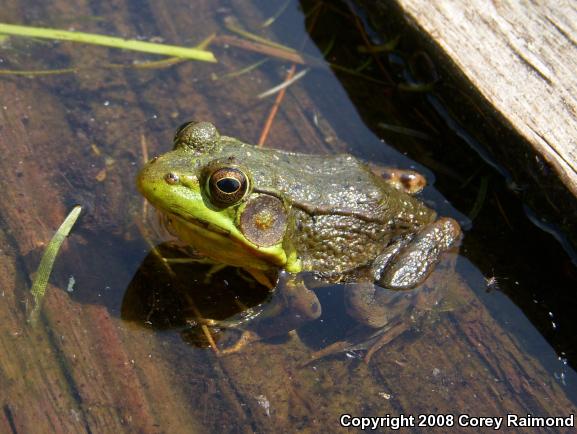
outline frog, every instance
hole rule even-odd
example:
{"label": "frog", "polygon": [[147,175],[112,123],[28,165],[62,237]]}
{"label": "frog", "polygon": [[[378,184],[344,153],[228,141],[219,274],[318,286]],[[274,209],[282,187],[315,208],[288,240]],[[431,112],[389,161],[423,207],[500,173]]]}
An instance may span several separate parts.
{"label": "frog", "polygon": [[243,270],[272,291],[281,294],[276,304],[272,303],[264,318],[282,317],[284,326],[289,330],[320,317],[322,309],[314,288],[301,276],[312,273],[315,283],[344,285],[345,312],[360,324],[375,329],[387,325],[387,293],[412,289],[422,285],[445,253],[458,247],[462,234],[459,223],[451,217],[440,217],[417,196],[425,184],[424,177],[415,171],[376,167],[349,154],[317,155],[259,147],[219,133],[214,124],[206,121],[188,121],[177,129],[171,150],[148,161],[137,174],[137,185],[140,192],[161,215],[163,224],[171,234],[198,252],[217,267],[232,266]]}

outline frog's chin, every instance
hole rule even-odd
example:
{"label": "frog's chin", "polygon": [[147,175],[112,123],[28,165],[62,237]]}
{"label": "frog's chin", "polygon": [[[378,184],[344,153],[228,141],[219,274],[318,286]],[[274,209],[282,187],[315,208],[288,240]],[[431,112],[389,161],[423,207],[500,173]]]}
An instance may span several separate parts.
{"label": "frog's chin", "polygon": [[247,240],[240,238],[238,234],[232,234],[230,230],[224,229],[214,224],[195,218],[189,217],[185,218],[177,215],[164,213],[163,218],[164,226],[170,233],[186,243],[191,245],[202,254],[220,263],[247,269],[269,270],[283,267],[288,260],[280,242],[276,245],[264,248],[254,245]]}

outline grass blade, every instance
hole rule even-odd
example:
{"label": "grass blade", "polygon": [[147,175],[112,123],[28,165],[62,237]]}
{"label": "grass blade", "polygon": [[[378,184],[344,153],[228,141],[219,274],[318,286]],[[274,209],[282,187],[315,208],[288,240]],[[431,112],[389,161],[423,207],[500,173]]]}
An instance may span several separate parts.
{"label": "grass blade", "polygon": [[212,52],[196,48],[192,48],[148,42],[96,34],[55,29],[6,24],[0,22],[0,34],[18,36],[68,41],[99,45],[123,49],[183,58],[208,62],[215,62],[217,61]]}
{"label": "grass blade", "polygon": [[57,255],[64,240],[69,234],[71,229],[75,223],[81,211],[81,206],[75,206],[69,214],[56,232],[46,248],[41,260],[31,289],[34,305],[30,315],[29,320],[32,324],[37,319],[46,290],[47,284]]}

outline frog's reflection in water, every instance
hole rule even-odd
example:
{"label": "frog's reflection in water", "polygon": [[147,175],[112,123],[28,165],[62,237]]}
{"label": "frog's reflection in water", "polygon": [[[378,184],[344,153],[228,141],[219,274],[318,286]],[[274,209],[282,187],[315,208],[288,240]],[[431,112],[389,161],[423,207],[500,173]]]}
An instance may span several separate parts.
{"label": "frog's reflection in water", "polygon": [[[204,319],[223,321],[242,314],[246,310],[254,308],[265,302],[269,296],[269,291],[249,277],[230,267],[220,270],[207,279],[211,266],[186,262],[187,257],[186,252],[170,243],[165,243],[158,246],[155,252],[150,252],[135,274],[126,291],[122,302],[121,315],[122,319],[157,331],[170,330],[179,331],[185,340],[196,346],[205,347],[209,345],[201,329]],[[222,327],[215,326],[210,328],[215,340],[219,339]],[[167,259],[166,264],[161,258]]]}
{"label": "frog's reflection in water", "polygon": [[[303,342],[314,350],[321,350],[337,343],[334,352],[368,350],[378,344],[379,340],[385,341],[409,330],[416,330],[425,314],[430,318],[431,311],[442,311],[446,303],[446,291],[442,290],[443,285],[430,285],[426,283],[415,289],[406,291],[385,291],[383,296],[387,312],[387,322],[385,326],[377,330],[359,324],[347,314],[342,292],[356,290],[357,284],[319,286],[312,274],[306,274],[302,276],[308,286],[313,288],[322,306],[322,316],[312,321],[301,318],[299,312],[283,311],[284,302],[282,291],[271,291],[237,268],[227,267],[206,278],[212,266],[191,263],[183,260],[186,252],[170,243],[164,243],[146,257],[127,288],[122,304],[121,316],[125,321],[157,331],[173,330],[179,333],[184,341],[196,347],[206,347],[210,345],[206,335],[207,325],[212,337],[221,348],[233,345],[243,332],[248,330],[271,343],[282,343],[294,328]],[[451,259],[441,262],[429,280],[439,282],[434,278],[452,270]],[[160,257],[168,260],[168,267]]]}

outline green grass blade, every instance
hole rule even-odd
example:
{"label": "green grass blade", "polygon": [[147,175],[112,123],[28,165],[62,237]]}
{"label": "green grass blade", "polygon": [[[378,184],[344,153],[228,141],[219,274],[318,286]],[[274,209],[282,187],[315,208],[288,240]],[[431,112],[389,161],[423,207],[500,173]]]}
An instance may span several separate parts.
{"label": "green grass blade", "polygon": [[71,229],[75,223],[81,211],[81,206],[75,206],[69,214],[56,232],[46,248],[39,265],[31,290],[34,306],[29,318],[30,322],[34,323],[38,315],[45,294],[48,281],[57,255],[64,240],[69,234]]}
{"label": "green grass blade", "polygon": [[70,41],[111,47],[176,57],[209,62],[215,62],[217,61],[212,52],[196,48],[192,48],[161,44],[88,33],[45,28],[15,25],[0,23],[0,34],[28,37]]}

